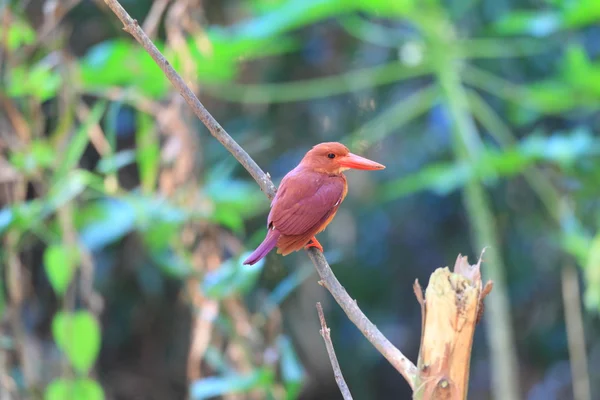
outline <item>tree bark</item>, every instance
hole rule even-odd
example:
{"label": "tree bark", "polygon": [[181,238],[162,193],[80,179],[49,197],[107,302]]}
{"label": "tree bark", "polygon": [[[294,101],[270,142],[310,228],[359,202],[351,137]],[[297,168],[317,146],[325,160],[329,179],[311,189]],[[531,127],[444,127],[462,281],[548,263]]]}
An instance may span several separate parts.
{"label": "tree bark", "polygon": [[489,282],[483,287],[480,270],[481,259],[476,265],[470,265],[466,258],[459,255],[452,272],[446,267],[437,269],[431,276],[424,297],[420,285],[415,281],[415,293],[421,305],[423,326],[417,376],[413,398],[421,400],[440,400],[445,399],[462,400],[467,398],[471,352],[474,332],[483,312],[483,299],[491,290],[493,283]]}

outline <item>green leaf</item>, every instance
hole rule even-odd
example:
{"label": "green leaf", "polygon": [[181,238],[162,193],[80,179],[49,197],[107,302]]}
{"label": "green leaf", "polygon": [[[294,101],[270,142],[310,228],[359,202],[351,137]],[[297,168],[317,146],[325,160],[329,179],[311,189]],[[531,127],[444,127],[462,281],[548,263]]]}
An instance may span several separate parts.
{"label": "green leaf", "polygon": [[591,62],[583,46],[578,45],[569,46],[562,62],[561,71],[561,75],[556,79],[560,79],[571,86],[571,90],[575,89],[580,96],[591,97],[590,101],[597,100],[600,95],[600,64]]}
{"label": "green leaf", "polygon": [[261,272],[264,265],[264,259],[253,265],[243,265],[242,261],[251,253],[247,252],[236,259],[230,259],[221,264],[219,268],[206,274],[202,283],[203,292],[209,297],[215,299],[222,299],[238,293],[245,293],[253,287],[257,280]]}
{"label": "green leaf", "polygon": [[221,205],[217,205],[215,209],[210,216],[210,221],[223,226],[230,229],[234,232],[240,234],[243,232],[244,226],[244,221],[242,217],[238,211],[234,208],[226,206]]}
{"label": "green leaf", "polygon": [[5,32],[6,26],[0,25],[0,38],[6,38],[6,43],[10,51],[15,50],[20,47],[34,43],[36,39],[36,32],[23,18],[15,18],[8,25],[8,32]]}
{"label": "green leaf", "polygon": [[[132,86],[139,89],[145,94],[155,97],[162,97],[168,92],[170,85],[163,73],[150,56],[136,43],[129,40],[120,39],[102,42],[92,47],[81,61],[81,77],[84,88],[91,90],[115,86],[128,87]],[[164,51],[164,45],[158,41],[156,44],[160,51]],[[127,68],[122,67],[127,64]]]}
{"label": "green leaf", "polygon": [[100,348],[101,340],[101,333],[99,324],[96,318],[90,313],[86,311],[73,312],[75,313],[58,312],[54,317],[52,324],[52,333],[57,345],[66,355],[74,369],[78,371],[81,375],[87,374],[95,362]]}
{"label": "green leaf", "polygon": [[587,260],[584,271],[586,280],[586,289],[584,297],[584,301],[587,308],[600,311],[600,234],[596,234],[588,248]]}
{"label": "green leaf", "polygon": [[212,169],[202,190],[203,194],[209,197],[213,202],[215,207],[212,213],[208,216],[211,221],[225,226],[236,232],[241,233],[243,229],[243,220],[254,216],[263,211],[268,207],[268,203],[256,185],[252,182],[245,180],[236,179],[231,176],[232,170],[225,166]]}
{"label": "green leaf", "polygon": [[382,186],[379,196],[382,201],[386,201],[402,197],[419,191],[430,190],[439,195],[445,195],[459,188],[471,179],[478,179],[489,182],[495,182],[498,178],[515,176],[537,162],[543,161],[556,163],[563,167],[572,165],[585,156],[597,156],[600,152],[600,141],[584,130],[576,130],[569,135],[557,134],[550,136],[532,135],[525,139],[514,148],[499,151],[491,148],[483,150],[474,162],[439,163],[431,164],[415,173],[390,182]]}
{"label": "green leaf", "polygon": [[88,132],[92,125],[98,124],[106,108],[106,102],[100,101],[95,104],[86,120],[78,128],[74,135],[71,139],[62,159],[59,167],[55,175],[58,179],[62,178],[69,171],[75,168],[79,162],[89,142],[89,134]]}
{"label": "green leaf", "polygon": [[362,11],[379,17],[405,16],[414,10],[415,0],[314,0],[310,1],[300,0],[291,0],[279,2],[276,7],[267,7],[264,1],[255,3],[255,7],[261,11],[268,11],[259,16],[241,23],[232,29],[236,36],[249,40],[256,39],[276,38],[293,30],[331,18],[342,16],[354,12]]}
{"label": "green leaf", "polygon": [[296,399],[301,390],[304,377],[304,370],[300,361],[289,338],[282,334],[278,339],[277,342],[281,356],[281,375],[286,388],[287,393],[286,398],[290,400]]}
{"label": "green leaf", "polygon": [[12,165],[21,171],[27,174],[31,174],[39,170],[39,169],[48,168],[52,166],[56,157],[54,149],[47,141],[39,139],[32,141],[31,145],[24,151],[11,153],[10,160]]}
{"label": "green leaf", "polygon": [[45,270],[50,283],[57,295],[62,296],[64,295],[71,281],[77,266],[79,255],[77,249],[69,248],[63,245],[52,245],[47,247],[44,253],[44,260]]}
{"label": "green leaf", "polygon": [[105,395],[103,389],[95,380],[85,378],[85,379],[70,380],[60,378],[51,382],[46,388],[44,396],[44,400],[105,400]]}
{"label": "green leaf", "polygon": [[101,178],[85,170],[73,170],[69,172],[59,180],[57,179],[50,189],[46,198],[43,199],[45,206],[51,211],[55,210],[73,199],[83,192],[88,187],[102,185]]}
{"label": "green leaf", "polygon": [[4,227],[6,228],[13,227],[21,231],[25,231],[29,229],[33,226],[41,222],[49,214],[40,199],[37,199],[16,204],[9,208],[5,209],[8,212],[3,214],[3,222],[9,224]]}
{"label": "green leaf", "polygon": [[579,0],[577,1],[564,2],[566,3],[563,10],[565,25],[570,28],[577,28],[597,24],[600,19],[600,3],[596,0]]}
{"label": "green leaf", "polygon": [[134,229],[135,225],[135,217],[134,210],[130,203],[120,199],[110,198],[106,198],[92,203],[79,211],[78,215],[84,220],[80,222],[79,231],[80,229],[80,240],[86,247],[92,251],[97,251],[123,237]]}
{"label": "green leaf", "polygon": [[136,158],[136,152],[133,150],[124,150],[112,155],[103,157],[99,162],[96,168],[97,171],[103,174],[107,174],[116,173],[120,169],[135,162]]}
{"label": "green leaf", "polygon": [[145,193],[151,193],[155,188],[161,161],[160,158],[160,150],[159,139],[156,131],[155,124],[152,118],[146,114],[138,112],[136,137],[137,149],[137,162],[140,175],[140,179],[142,188]]}
{"label": "green leaf", "polygon": [[246,392],[258,388],[266,388],[273,384],[273,374],[271,370],[264,368],[246,375],[230,375],[210,377],[199,380],[193,383],[190,388],[190,399],[195,400],[201,400],[232,393]]}
{"label": "green leaf", "polygon": [[45,101],[55,96],[62,82],[62,78],[58,71],[53,70],[53,66],[43,61],[35,65],[31,66],[22,65],[9,69],[7,90],[8,96],[15,97],[34,96],[41,102]]}
{"label": "green leaf", "polygon": [[529,34],[533,36],[542,37],[547,36],[561,29],[563,23],[561,15],[556,11],[549,11],[545,12],[535,11],[513,11],[502,18],[495,24],[495,28],[499,33],[512,35],[521,34]]}
{"label": "green leaf", "polygon": [[130,196],[126,199],[133,208],[136,219],[136,227],[140,230],[144,231],[151,230],[157,223],[180,224],[186,222],[189,216],[187,211],[177,207],[164,199],[147,196],[138,195],[136,196]]}

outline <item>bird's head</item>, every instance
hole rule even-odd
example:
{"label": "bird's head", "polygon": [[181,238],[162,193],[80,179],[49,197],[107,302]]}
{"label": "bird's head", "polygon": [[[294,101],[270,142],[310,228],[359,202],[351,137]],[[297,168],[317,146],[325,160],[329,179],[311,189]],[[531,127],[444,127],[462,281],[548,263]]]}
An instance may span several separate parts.
{"label": "bird's head", "polygon": [[316,171],[332,174],[338,174],[348,169],[375,170],[385,169],[384,165],[378,163],[357,155],[350,152],[346,146],[336,142],[321,143],[315,146],[306,154],[300,164]]}

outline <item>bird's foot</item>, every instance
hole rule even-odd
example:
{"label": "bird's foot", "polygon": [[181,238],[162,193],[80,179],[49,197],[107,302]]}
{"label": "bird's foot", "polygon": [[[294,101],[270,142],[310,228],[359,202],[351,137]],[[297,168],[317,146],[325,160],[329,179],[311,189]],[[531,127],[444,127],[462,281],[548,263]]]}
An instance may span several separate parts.
{"label": "bird's foot", "polygon": [[306,251],[307,250],[312,247],[314,247],[323,252],[323,248],[322,246],[314,236],[308,243],[305,247]]}

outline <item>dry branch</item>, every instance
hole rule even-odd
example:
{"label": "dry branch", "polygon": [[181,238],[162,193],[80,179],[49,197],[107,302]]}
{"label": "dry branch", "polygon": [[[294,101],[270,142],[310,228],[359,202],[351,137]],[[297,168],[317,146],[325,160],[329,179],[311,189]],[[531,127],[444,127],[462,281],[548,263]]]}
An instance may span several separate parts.
{"label": "dry branch", "polygon": [[576,267],[568,265],[562,269],[562,291],[569,353],[573,385],[573,398],[576,400],[591,400],[590,383],[590,375],[588,369],[588,360],[586,349],[585,331],[580,300],[581,302],[581,295]]}
{"label": "dry branch", "polygon": [[173,85],[179,92],[195,114],[207,128],[210,132],[237,160],[251,175],[259,185],[261,189],[269,198],[273,198],[276,191],[275,186],[263,171],[239,144],[231,137],[202,104],[192,91],[157,48],[152,41],[144,32],[137,21],[132,18],[117,0],[105,0],[105,2],[111,9],[124,25],[124,30],[130,34],[137,40],[153,59]]}
{"label": "dry branch", "polygon": [[335,352],[330,334],[330,330],[327,326],[323,310],[320,301],[316,305],[321,325],[320,333],[324,340],[327,352],[334,372],[334,376],[344,400],[351,400],[353,399],[349,389],[343,377]]}
{"label": "dry branch", "polygon": [[[126,11],[117,0],[103,0],[111,9],[124,25],[124,30],[132,35],[143,47],[154,60],[208,130],[238,161],[252,176],[270,200],[274,197],[276,189],[271,180],[237,142],[229,135],[206,109],[179,75],[172,67],[144,32],[136,20],[132,19]],[[403,355],[369,320],[361,311],[336,278],[322,253],[312,247],[308,253],[326,287],[338,303],[363,334],[381,353],[403,376],[413,389],[417,370],[414,364]]]}
{"label": "dry branch", "polygon": [[404,356],[402,352],[395,347],[362,312],[358,306],[355,300],[351,298],[337,279],[324,256],[320,251],[314,248],[308,250],[309,256],[322,280],[321,284],[328,289],[334,298],[349,318],[358,328],[363,334],[392,365],[397,370],[401,373],[413,390],[414,388],[414,383],[417,373],[417,368],[409,359]]}
{"label": "dry branch", "polygon": [[419,373],[415,387],[414,399],[439,400],[443,399],[462,400],[467,398],[472,344],[475,327],[481,315],[484,297],[491,291],[492,282],[482,285],[480,269],[481,259],[474,265],[469,264],[466,257],[459,255],[452,272],[447,268],[439,268],[432,274],[424,297],[417,281],[415,285],[415,292],[422,308],[423,318],[423,328],[418,365]]}

